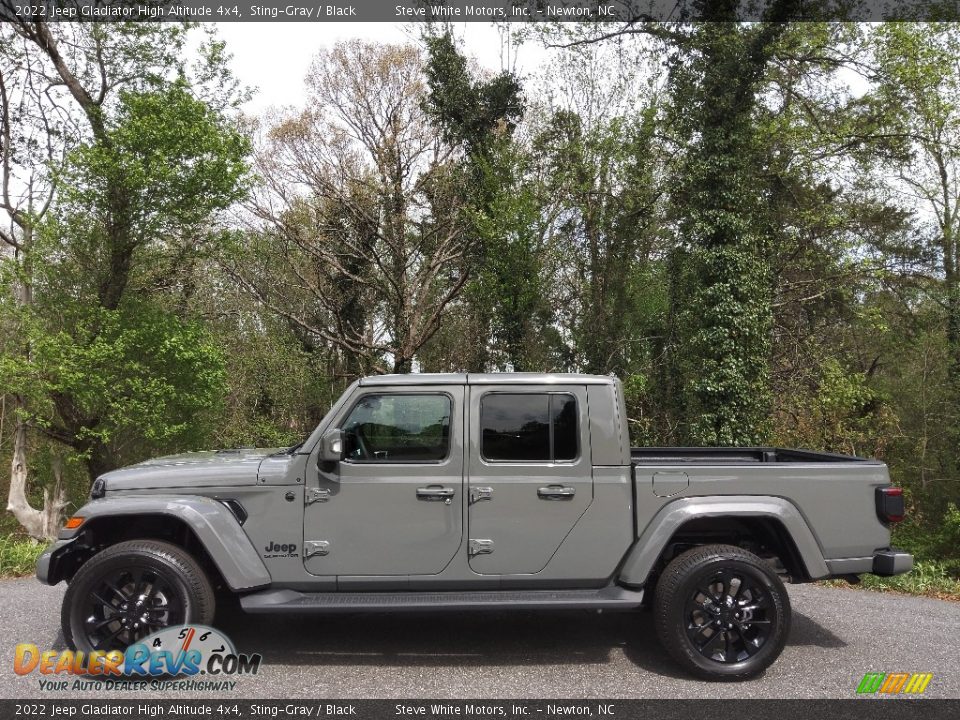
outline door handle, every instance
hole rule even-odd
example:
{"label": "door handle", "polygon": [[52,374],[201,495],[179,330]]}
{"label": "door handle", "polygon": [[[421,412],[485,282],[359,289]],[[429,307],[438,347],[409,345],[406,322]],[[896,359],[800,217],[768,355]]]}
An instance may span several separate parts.
{"label": "door handle", "polygon": [[456,490],[450,488],[446,488],[441,486],[429,486],[416,489],[416,495],[418,500],[433,502],[443,502],[449,505]]}
{"label": "door handle", "polygon": [[574,498],[576,491],[575,487],[571,487],[556,485],[550,485],[552,486],[540,487],[537,492],[539,498],[545,500],[570,500]]}

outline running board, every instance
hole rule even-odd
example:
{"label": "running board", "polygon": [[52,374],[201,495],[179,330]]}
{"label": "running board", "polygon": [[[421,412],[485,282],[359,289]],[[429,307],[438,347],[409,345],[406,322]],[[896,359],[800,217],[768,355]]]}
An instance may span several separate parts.
{"label": "running board", "polygon": [[268,589],[240,597],[241,608],[248,613],[349,613],[366,612],[495,610],[528,609],[540,610],[593,609],[627,610],[639,607],[643,599],[643,591],[610,586],[600,589],[421,592],[331,592],[313,593],[284,589]]}

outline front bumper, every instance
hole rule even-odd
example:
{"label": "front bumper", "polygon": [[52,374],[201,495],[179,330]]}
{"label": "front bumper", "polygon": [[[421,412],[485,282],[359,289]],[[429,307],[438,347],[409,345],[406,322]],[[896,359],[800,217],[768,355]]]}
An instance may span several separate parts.
{"label": "front bumper", "polygon": [[63,578],[64,560],[75,550],[73,546],[77,538],[72,538],[63,540],[58,540],[49,546],[39,558],[36,563],[36,578],[44,584],[55,585]]}
{"label": "front bumper", "polygon": [[906,552],[892,548],[890,549],[876,552],[873,557],[872,574],[883,576],[892,576],[907,573],[913,569],[913,556]]}

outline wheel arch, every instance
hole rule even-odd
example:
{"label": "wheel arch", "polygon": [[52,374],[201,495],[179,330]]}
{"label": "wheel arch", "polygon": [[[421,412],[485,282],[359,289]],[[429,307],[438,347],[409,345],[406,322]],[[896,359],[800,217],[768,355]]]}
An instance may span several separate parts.
{"label": "wheel arch", "polygon": [[817,540],[806,521],[794,504],[783,498],[768,496],[716,496],[678,499],[664,506],[642,532],[622,563],[619,575],[620,582],[633,586],[643,586],[664,563],[690,547],[716,543],[736,544],[740,541],[757,543],[778,557],[793,580],[802,582],[827,576],[829,572]]}
{"label": "wheel arch", "polygon": [[180,546],[189,552],[210,571],[212,580],[220,580],[233,591],[251,590],[269,585],[271,581],[268,571],[233,512],[225,505],[210,498],[189,498],[162,496],[110,498],[92,501],[74,513],[85,520],[78,529],[61,531],[58,541],[38,560],[37,575],[41,581],[51,584],[70,578],[89,559],[107,547],[131,539],[159,539]]}

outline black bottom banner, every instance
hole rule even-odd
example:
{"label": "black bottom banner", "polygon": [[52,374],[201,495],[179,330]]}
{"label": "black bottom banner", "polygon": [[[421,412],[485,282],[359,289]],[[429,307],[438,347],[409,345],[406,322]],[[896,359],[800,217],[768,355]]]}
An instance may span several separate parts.
{"label": "black bottom banner", "polygon": [[865,699],[845,700],[466,700],[181,700],[0,700],[0,718],[64,719],[113,718],[122,719],[171,718],[224,720],[258,718],[427,718],[466,718],[471,720],[553,718],[593,718],[615,720],[649,719],[654,720],[712,718],[761,718],[765,720],[859,718],[898,720],[960,718],[960,700],[886,699]]}

